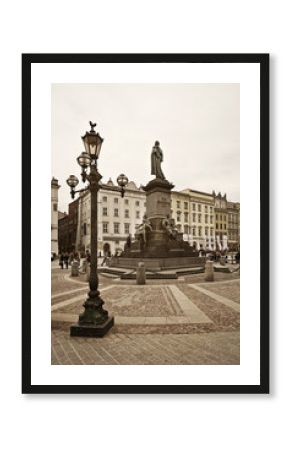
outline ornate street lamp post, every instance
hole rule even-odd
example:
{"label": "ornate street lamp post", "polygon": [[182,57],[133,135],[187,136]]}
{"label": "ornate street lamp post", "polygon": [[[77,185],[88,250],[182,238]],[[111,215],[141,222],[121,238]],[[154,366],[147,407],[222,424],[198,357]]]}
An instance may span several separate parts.
{"label": "ornate street lamp post", "polygon": [[[74,199],[75,193],[89,190],[91,197],[91,258],[90,265],[89,290],[88,297],[83,305],[84,309],[83,313],[79,315],[79,320],[77,324],[71,326],[70,331],[71,336],[103,337],[114,324],[114,318],[109,316],[107,311],[103,307],[104,302],[101,297],[98,288],[99,284],[97,270],[97,254],[98,232],[98,207],[97,198],[100,187],[99,183],[102,177],[98,171],[97,164],[103,140],[99,134],[95,132],[94,128],[97,127],[95,123],[90,122],[91,130],[82,137],[85,149],[77,159],[78,163],[82,169],[81,175],[83,183],[88,181],[88,186],[83,189],[76,191],[75,189],[79,182],[78,178],[72,175],[66,180],[71,189],[71,195]],[[117,179],[118,183],[121,188],[121,196],[124,197],[124,189],[128,182],[128,178],[122,174]]]}

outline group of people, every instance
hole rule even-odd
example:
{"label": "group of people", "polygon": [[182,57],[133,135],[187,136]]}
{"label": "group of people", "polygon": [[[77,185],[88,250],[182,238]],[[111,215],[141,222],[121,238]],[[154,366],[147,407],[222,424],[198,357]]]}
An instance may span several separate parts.
{"label": "group of people", "polygon": [[[74,261],[78,262],[80,266],[82,272],[86,272],[86,267],[90,264],[91,258],[91,256],[89,250],[84,251],[86,252],[70,252],[72,253],[65,252],[60,253],[59,258],[59,265],[61,269],[68,269],[70,265],[71,266]],[[101,266],[108,264],[109,261],[111,257],[111,253],[109,252],[104,255],[103,260],[101,264]],[[118,253],[116,252],[115,256],[118,256]],[[101,254],[99,253],[98,257],[101,257]]]}
{"label": "group of people", "polygon": [[[228,257],[227,252],[223,251],[215,251],[207,252],[207,254],[204,250],[200,250],[199,252],[199,256],[207,256],[210,260],[218,262],[220,261],[222,256],[225,257],[225,262],[228,262]],[[231,256],[235,258],[235,262],[238,264],[240,264],[240,253],[239,251],[234,255],[232,254]]]}
{"label": "group of people", "polygon": [[[90,263],[91,256],[89,250],[86,250],[86,252],[75,252],[67,253],[69,252],[60,253],[59,258],[59,265],[61,269],[68,269],[75,260],[81,265],[86,265]],[[225,256],[226,261],[227,263],[227,253],[218,251],[213,251],[209,252],[201,249],[199,251],[199,256],[205,256],[214,261],[220,262],[221,256]],[[107,265],[109,261],[111,257],[110,252],[105,254],[102,261],[101,266]],[[240,264],[240,252],[238,251],[235,255],[235,260],[237,264]],[[129,249],[131,246],[131,235],[129,235],[127,241],[126,245]],[[119,253],[116,251],[114,256],[117,257],[119,256]]]}
{"label": "group of people", "polygon": [[69,252],[61,253],[60,252],[59,259],[59,265],[61,269],[68,269],[74,261],[76,261],[80,264],[81,259],[85,259],[88,262],[90,262],[90,254],[88,250],[86,252],[82,252],[78,253],[79,252],[75,252],[67,253]]}

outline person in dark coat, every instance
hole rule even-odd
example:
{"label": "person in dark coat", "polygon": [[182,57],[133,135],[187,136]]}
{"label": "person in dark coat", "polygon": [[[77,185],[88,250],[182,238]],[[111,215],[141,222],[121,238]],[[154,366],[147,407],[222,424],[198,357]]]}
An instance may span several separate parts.
{"label": "person in dark coat", "polygon": [[62,270],[64,267],[64,257],[63,253],[61,253],[59,259],[59,265]]}
{"label": "person in dark coat", "polygon": [[238,251],[235,257],[237,265],[238,264],[240,264],[240,252]]}
{"label": "person in dark coat", "polygon": [[91,256],[89,250],[86,250],[86,259],[87,263],[90,263]]}
{"label": "person in dark coat", "polygon": [[64,257],[64,266],[67,270],[68,268],[69,260],[69,256],[66,252],[65,254]]}

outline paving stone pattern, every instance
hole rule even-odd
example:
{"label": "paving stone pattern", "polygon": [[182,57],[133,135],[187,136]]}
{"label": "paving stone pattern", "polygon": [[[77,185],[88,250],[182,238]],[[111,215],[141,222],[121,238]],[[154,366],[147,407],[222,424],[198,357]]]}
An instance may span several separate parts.
{"label": "paving stone pattern", "polygon": [[75,338],[69,336],[69,326],[76,322],[86,298],[87,283],[70,279],[67,274],[59,269],[53,269],[52,277],[52,364],[209,364],[239,364],[240,317],[239,312],[239,279],[237,274],[228,274],[218,273],[213,283],[204,283],[204,274],[184,277],[178,280],[151,280],[144,286],[137,286],[135,282],[125,280],[121,282],[100,275],[100,287],[102,297],[105,301],[105,307],[115,318],[115,325],[103,339]]}
{"label": "paving stone pattern", "polygon": [[225,297],[235,302],[239,303],[240,301],[240,284],[239,280],[236,280],[230,283],[219,283],[211,284],[207,283],[205,284],[201,284],[201,286],[212,292]]}
{"label": "paving stone pattern", "polygon": [[[180,315],[184,314],[167,286],[157,287],[158,286],[134,287],[123,286],[120,290],[120,287],[115,287],[102,294],[102,297],[105,301],[107,311],[108,309],[113,315],[128,316],[141,316],[152,317],[165,316]],[[73,314],[80,314],[80,307],[84,303],[85,295],[84,298],[75,304],[63,308],[59,308],[58,312],[67,312]]]}
{"label": "paving stone pattern", "polygon": [[240,314],[232,309],[224,305],[217,302],[211,298],[205,295],[186,285],[179,288],[186,294],[188,298],[192,301],[213,321],[216,326],[215,329],[228,329],[235,330],[239,329],[240,323]]}

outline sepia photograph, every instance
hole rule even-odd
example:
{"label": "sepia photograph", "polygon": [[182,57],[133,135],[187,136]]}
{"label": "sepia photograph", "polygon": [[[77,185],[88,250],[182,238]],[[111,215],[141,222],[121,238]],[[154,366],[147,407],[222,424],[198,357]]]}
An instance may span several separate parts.
{"label": "sepia photograph", "polygon": [[[155,364],[202,364],[235,365],[240,363],[240,194],[240,132],[240,84],[53,84],[51,89],[52,107],[51,252],[52,298],[52,364]],[[88,341],[85,337],[102,338]]]}

